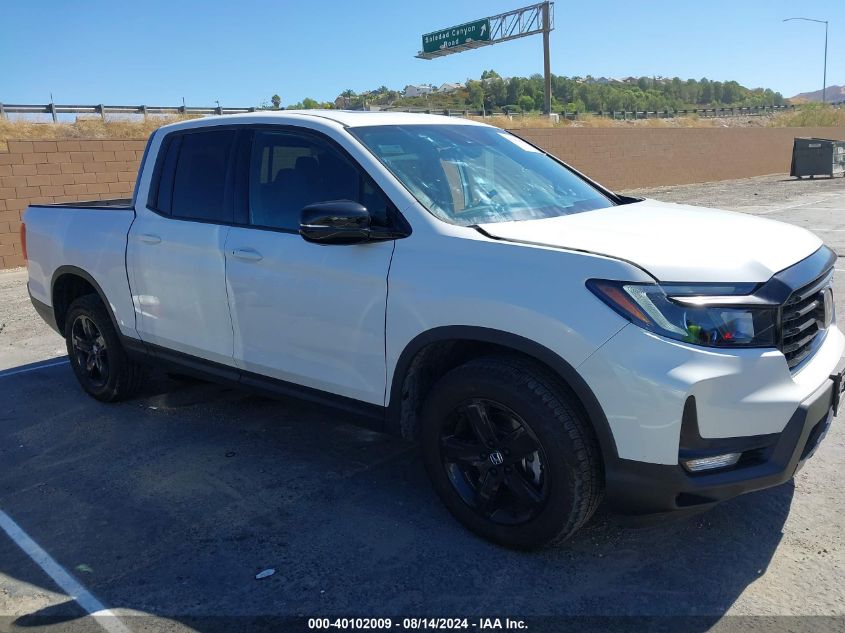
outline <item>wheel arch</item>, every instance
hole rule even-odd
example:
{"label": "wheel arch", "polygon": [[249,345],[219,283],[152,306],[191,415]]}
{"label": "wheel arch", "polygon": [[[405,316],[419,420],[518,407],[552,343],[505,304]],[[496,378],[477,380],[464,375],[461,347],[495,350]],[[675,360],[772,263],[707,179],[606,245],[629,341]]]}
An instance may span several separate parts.
{"label": "wheel arch", "polygon": [[67,310],[73,301],[79,297],[88,294],[97,294],[105,307],[115,331],[119,334],[120,330],[116,318],[103,290],[97,281],[86,271],[75,266],[65,265],[56,269],[51,280],[51,290],[50,294],[53,312],[59,332],[64,335]]}
{"label": "wheel arch", "polygon": [[596,434],[604,462],[608,463],[618,458],[615,441],[605,414],[593,391],[572,365],[549,348],[519,335],[494,329],[474,326],[443,326],[423,332],[410,341],[399,356],[390,383],[387,427],[389,432],[411,439],[419,432],[417,420],[422,401],[437,378],[448,370],[473,358],[492,353],[510,353],[524,357],[544,367],[569,390]]}

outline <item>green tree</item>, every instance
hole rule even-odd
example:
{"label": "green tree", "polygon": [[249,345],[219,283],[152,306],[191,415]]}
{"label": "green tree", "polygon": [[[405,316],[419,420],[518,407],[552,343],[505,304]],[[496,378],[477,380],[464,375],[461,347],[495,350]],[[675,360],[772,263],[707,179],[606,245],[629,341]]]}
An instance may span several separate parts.
{"label": "green tree", "polygon": [[523,95],[517,99],[517,104],[521,110],[526,112],[531,111],[535,109],[535,101],[531,96],[527,95]]}
{"label": "green tree", "polygon": [[320,108],[320,103],[315,100],[311,98],[306,97],[302,102],[302,109],[316,109]]}
{"label": "green tree", "polygon": [[486,91],[485,102],[490,109],[503,106],[507,104],[507,90],[504,81],[499,77],[495,77],[486,85]]}
{"label": "green tree", "polygon": [[468,105],[476,109],[481,109],[484,105],[485,93],[481,81],[469,80],[467,81],[468,101]]}
{"label": "green tree", "polygon": [[[779,105],[784,102],[783,96],[769,89],[759,88],[749,89],[732,80],[719,81],[672,78],[641,77],[632,83],[599,84],[594,80],[552,75],[551,80],[553,110],[560,112],[565,106],[569,112],[575,109],[581,112],[632,110],[666,110],[695,108],[701,106],[746,106]],[[534,74],[529,77],[515,77],[505,80],[493,69],[483,71],[480,80],[467,79],[465,88],[447,93],[435,92],[425,97],[408,98],[384,86],[359,94],[349,88],[340,94],[346,101],[345,107],[356,107],[366,98],[367,102],[402,107],[499,110],[536,109],[542,105],[544,97],[544,81],[542,75]],[[332,104],[318,103],[311,98],[290,107],[332,107]],[[265,102],[261,106],[264,110],[274,107]],[[523,96],[531,99],[531,106]]]}
{"label": "green tree", "polygon": [[706,78],[702,78],[699,83],[699,98],[697,102],[702,105],[709,105],[713,99],[713,92],[711,82]]}
{"label": "green tree", "polygon": [[278,110],[280,108],[281,102],[281,98],[278,94],[274,94],[271,98],[271,102],[273,106],[273,108]]}

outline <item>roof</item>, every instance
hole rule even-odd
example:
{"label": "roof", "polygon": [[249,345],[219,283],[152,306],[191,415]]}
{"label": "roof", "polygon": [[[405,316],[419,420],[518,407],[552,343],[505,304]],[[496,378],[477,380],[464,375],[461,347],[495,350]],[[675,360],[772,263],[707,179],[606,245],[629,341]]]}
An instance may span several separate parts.
{"label": "roof", "polygon": [[169,129],[187,127],[202,127],[206,125],[220,125],[226,122],[241,123],[294,123],[309,119],[313,121],[333,122],[345,127],[354,127],[388,125],[435,125],[440,124],[463,125],[486,125],[482,123],[461,118],[419,113],[311,109],[303,110],[258,111],[254,113],[247,113],[208,117],[163,126]]}

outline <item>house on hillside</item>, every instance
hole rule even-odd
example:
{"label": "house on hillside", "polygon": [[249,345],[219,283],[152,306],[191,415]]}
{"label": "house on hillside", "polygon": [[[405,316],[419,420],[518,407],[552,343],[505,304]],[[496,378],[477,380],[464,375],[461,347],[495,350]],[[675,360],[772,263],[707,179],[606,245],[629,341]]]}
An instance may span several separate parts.
{"label": "house on hillside", "polygon": [[601,77],[596,79],[596,83],[603,85],[620,85],[626,82],[624,79],[615,78],[613,77]]}
{"label": "house on hillside", "polygon": [[464,88],[464,84],[462,83],[444,82],[446,83],[441,84],[437,91],[444,93],[451,93]]}
{"label": "house on hillside", "polygon": [[418,85],[406,85],[404,91],[404,95],[407,97],[416,97],[426,95],[432,93],[435,89],[432,85],[428,84],[420,84]]}

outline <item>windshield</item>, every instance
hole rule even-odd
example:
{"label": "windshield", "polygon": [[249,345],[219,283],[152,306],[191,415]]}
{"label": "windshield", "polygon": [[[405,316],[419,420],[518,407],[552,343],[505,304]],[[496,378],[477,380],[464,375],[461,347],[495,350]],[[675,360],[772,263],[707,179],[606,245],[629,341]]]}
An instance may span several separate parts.
{"label": "windshield", "polygon": [[436,217],[452,224],[467,225],[548,218],[614,206],[609,198],[559,163],[517,137],[497,128],[465,125],[390,125],[349,129],[409,190]]}

